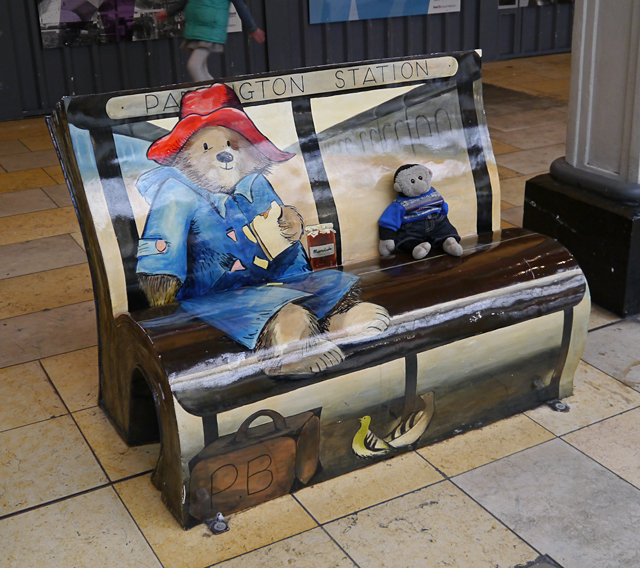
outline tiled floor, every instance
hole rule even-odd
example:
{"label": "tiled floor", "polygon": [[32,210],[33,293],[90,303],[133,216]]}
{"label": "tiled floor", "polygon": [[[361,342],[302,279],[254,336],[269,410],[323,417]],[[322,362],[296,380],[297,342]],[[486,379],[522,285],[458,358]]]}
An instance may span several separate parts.
{"label": "tiled floor", "polygon": [[[640,568],[637,522],[640,517],[640,318],[622,320],[594,306],[587,348],[577,375],[569,413],[557,413],[543,407],[254,508],[230,517],[231,531],[215,537],[201,526],[184,533],[170,516],[148,478],[158,452],[157,445],[127,449],[97,405],[97,344],[90,278],[75,216],[42,119],[0,124],[0,543],[0,565],[10,567],[155,567],[178,568],[284,566],[303,568],[437,567],[504,568],[559,565],[565,568]],[[547,170],[551,161],[564,153],[570,56],[559,55],[487,64],[484,71],[487,114],[502,181],[502,226],[521,225],[524,181]]]}

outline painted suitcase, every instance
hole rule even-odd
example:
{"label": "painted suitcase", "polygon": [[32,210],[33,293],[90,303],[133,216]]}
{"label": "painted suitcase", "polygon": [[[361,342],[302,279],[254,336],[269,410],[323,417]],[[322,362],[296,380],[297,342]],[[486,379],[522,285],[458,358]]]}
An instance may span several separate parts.
{"label": "painted suitcase", "polygon": [[[319,409],[285,418],[274,410],[261,410],[248,417],[242,424],[236,433],[221,437],[203,450],[191,460],[190,514],[201,520],[212,518],[218,511],[226,515],[289,493],[297,482],[303,485],[309,481],[318,468],[319,458]],[[251,424],[260,417],[268,417],[272,422],[250,428]]]}

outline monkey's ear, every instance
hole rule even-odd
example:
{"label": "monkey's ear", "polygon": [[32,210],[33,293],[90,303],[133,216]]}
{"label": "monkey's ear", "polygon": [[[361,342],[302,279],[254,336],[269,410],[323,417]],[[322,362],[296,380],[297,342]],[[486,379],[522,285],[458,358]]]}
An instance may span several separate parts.
{"label": "monkey's ear", "polygon": [[403,191],[403,189],[399,182],[395,182],[394,185],[394,190],[399,193],[402,193]]}

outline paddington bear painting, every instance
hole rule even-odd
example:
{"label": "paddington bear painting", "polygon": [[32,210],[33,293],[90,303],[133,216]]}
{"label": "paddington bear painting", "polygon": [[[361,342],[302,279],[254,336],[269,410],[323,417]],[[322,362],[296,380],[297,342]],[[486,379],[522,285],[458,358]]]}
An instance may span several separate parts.
{"label": "paddington bear painting", "polygon": [[159,165],[139,176],[136,186],[150,207],[138,249],[137,274],[139,285],[152,307],[178,301],[183,309],[223,331],[236,341],[263,354],[264,372],[276,375],[291,375],[317,373],[340,363],[344,357],[342,350],[330,338],[341,333],[372,335],[383,332],[389,324],[389,315],[383,307],[359,300],[358,277],[334,268],[313,272],[301,241],[304,231],[304,221],[296,209],[284,203],[266,177],[272,169],[281,167],[295,155],[282,151],[263,135],[244,111],[234,91],[221,83],[187,93],[182,100],[179,120],[170,132],[151,144],[146,157]]}

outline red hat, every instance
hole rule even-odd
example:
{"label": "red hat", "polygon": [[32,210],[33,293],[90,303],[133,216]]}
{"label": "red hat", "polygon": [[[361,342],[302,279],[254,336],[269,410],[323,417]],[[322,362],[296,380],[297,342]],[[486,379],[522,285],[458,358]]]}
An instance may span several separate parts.
{"label": "red hat", "polygon": [[183,96],[181,107],[180,119],[171,132],[153,143],[148,150],[147,157],[160,164],[170,166],[173,162],[175,157],[193,134],[204,127],[223,126],[240,134],[246,138],[265,156],[275,162],[285,162],[296,155],[281,151],[260,132],[242,109],[241,103],[233,90],[222,84],[215,84],[209,87],[189,92]]}

